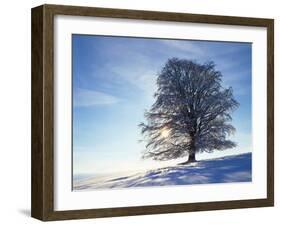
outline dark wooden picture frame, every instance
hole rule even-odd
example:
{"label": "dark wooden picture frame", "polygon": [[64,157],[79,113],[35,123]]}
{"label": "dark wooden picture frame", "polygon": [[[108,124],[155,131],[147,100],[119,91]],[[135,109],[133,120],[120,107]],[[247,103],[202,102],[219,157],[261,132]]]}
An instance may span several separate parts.
{"label": "dark wooden picture frame", "polygon": [[[120,9],[97,8],[54,5],[43,5],[32,9],[32,123],[32,191],[31,211],[32,217],[45,221],[56,220],[91,218],[136,215],[169,213],[193,211],[228,209],[273,206],[274,204],[274,19],[269,19],[236,17],[203,15],[161,12],[128,10]],[[64,211],[54,211],[54,142],[53,138],[54,130],[54,82],[53,78],[54,74],[54,15],[87,16],[149,20],[164,21],[187,22],[214,24],[265,27],[267,30],[267,198],[263,199],[255,199],[232,201],[224,201],[197,203],[184,203],[164,205],[114,208],[88,209],[84,209]]]}

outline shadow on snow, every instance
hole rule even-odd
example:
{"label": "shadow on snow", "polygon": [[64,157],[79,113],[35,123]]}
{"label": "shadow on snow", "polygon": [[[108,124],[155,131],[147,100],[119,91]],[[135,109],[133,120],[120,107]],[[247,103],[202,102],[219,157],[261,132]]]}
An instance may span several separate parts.
{"label": "shadow on snow", "polygon": [[210,160],[205,160],[185,165],[180,165],[147,171],[146,173],[139,173],[129,176],[124,176],[98,182],[93,180],[85,181],[77,186],[74,187],[74,190],[79,190],[101,188],[120,188],[139,187],[152,186],[175,185],[201,184],[218,183],[241,182],[250,182],[252,179],[252,168],[251,153],[241,154],[242,155],[231,156]]}

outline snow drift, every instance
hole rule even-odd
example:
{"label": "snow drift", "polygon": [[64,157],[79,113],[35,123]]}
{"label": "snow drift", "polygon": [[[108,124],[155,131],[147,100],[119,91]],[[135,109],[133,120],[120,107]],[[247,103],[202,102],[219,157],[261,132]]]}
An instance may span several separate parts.
{"label": "snow drift", "polygon": [[93,177],[73,181],[73,190],[77,191],[82,190],[86,190],[110,188],[124,188],[137,187],[154,186],[177,185],[205,184],[214,183],[246,182],[251,182],[252,178],[252,157],[251,153],[244,154],[208,160],[204,160],[186,165],[179,165],[151,170],[145,172],[135,173],[131,173],[107,176]]}

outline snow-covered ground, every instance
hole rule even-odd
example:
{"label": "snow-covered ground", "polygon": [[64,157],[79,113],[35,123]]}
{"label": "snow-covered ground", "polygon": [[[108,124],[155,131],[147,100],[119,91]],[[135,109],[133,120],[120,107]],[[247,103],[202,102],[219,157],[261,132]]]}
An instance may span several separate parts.
{"label": "snow-covered ground", "polygon": [[90,177],[82,179],[76,179],[73,183],[73,190],[77,191],[82,190],[86,190],[110,188],[122,188],[137,187],[152,186],[175,185],[201,184],[216,183],[243,182],[250,182],[252,179],[252,157],[251,153],[244,154],[208,160],[204,160],[186,165],[177,165],[151,170],[145,172],[116,174],[109,176]]}

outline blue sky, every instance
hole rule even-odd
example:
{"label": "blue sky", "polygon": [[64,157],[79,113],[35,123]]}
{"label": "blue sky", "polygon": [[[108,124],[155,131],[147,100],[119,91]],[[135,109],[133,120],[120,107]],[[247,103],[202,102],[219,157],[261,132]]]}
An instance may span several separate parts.
{"label": "blue sky", "polygon": [[138,124],[145,121],[144,116],[144,110],[150,108],[154,101],[153,94],[156,89],[156,76],[169,58],[174,57],[189,59],[202,63],[209,61],[214,61],[217,69],[223,73],[223,87],[233,86],[234,95],[240,105],[233,115],[233,124],[237,130],[232,139],[238,143],[237,148],[213,153],[199,155],[197,159],[211,158],[252,151],[251,130],[252,126],[251,119],[251,43],[220,42],[158,39],[119,37],[80,35],[72,35],[73,77],[73,174],[98,174],[147,169],[167,165],[173,162],[158,162],[141,159],[141,152],[146,144],[139,142],[142,138]]}

